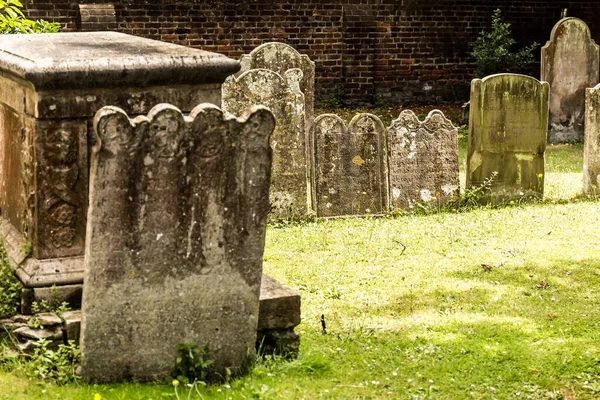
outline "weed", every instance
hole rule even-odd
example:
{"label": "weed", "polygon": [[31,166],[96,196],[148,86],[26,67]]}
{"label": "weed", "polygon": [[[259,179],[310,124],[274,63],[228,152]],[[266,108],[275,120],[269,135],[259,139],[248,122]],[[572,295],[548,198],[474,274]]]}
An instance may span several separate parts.
{"label": "weed", "polygon": [[68,344],[59,344],[57,350],[53,350],[49,348],[51,342],[41,338],[37,343],[33,353],[25,366],[26,373],[30,378],[34,378],[53,381],[60,385],[68,383],[79,379],[75,371],[81,360],[81,354],[79,348],[74,341],[69,341]]}
{"label": "weed", "polygon": [[10,317],[18,313],[20,306],[20,298],[21,286],[10,267],[7,255],[5,250],[0,242],[0,319]]}
{"label": "weed", "polygon": [[179,355],[176,359],[176,364],[172,372],[172,377],[182,382],[193,384],[196,380],[205,381],[208,374],[208,368],[213,364],[214,360],[205,359],[205,356],[208,355],[208,344],[202,350],[194,343],[188,344],[180,344],[177,348]]}

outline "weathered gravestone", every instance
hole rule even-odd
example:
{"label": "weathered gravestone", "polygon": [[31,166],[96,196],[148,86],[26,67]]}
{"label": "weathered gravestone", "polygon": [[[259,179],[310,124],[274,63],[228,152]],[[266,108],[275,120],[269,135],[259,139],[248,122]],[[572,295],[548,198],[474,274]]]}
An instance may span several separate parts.
{"label": "weathered gravestone", "polygon": [[390,194],[390,204],[391,208],[408,209],[413,207],[418,203],[433,203],[437,205],[443,205],[458,194],[459,186],[458,141],[458,131],[440,110],[432,110],[422,123],[411,110],[404,110],[388,129],[388,143]]}
{"label": "weathered gravestone", "polygon": [[240,67],[238,62],[218,54],[113,32],[87,32],[29,35],[0,35],[0,181],[1,232],[10,262],[24,286],[22,304],[24,313],[31,312],[31,302],[56,298],[76,303],[80,300],[83,277],[83,259],[88,198],[88,153],[95,141],[90,122],[98,109],[107,104],[119,106],[132,115],[149,112],[152,105],[168,101],[187,113],[202,102],[221,104],[221,83]]}
{"label": "weathered gravestone", "polygon": [[253,69],[245,72],[238,77],[230,76],[223,85],[223,109],[235,115],[240,115],[256,105],[264,105],[272,111],[277,121],[277,125],[271,139],[274,156],[270,194],[271,210],[270,217],[275,220],[300,218],[307,215],[309,211],[308,167],[306,153],[306,134],[305,98],[300,89],[300,83],[303,75],[301,70],[296,68],[285,71],[283,75],[267,69]]}
{"label": "weathered gravestone", "polygon": [[585,108],[585,126],[584,149],[583,181],[584,193],[592,195],[596,195],[600,194],[599,182],[600,180],[600,84],[592,88],[586,89]]}
{"label": "weathered gravestone", "polygon": [[90,202],[87,227],[81,344],[83,377],[89,381],[152,380],[167,377],[174,366],[179,344],[194,343],[201,347],[208,345],[208,358],[214,360],[214,372],[225,376],[227,368],[236,375],[253,355],[258,319],[263,250],[268,209],[269,178],[272,157],[268,139],[276,124],[272,115],[267,109],[257,109],[245,120],[225,119],[221,110],[212,105],[199,105],[187,118],[172,105],[162,104],[153,108],[148,115],[131,120],[119,107],[105,107],[97,113],[94,121],[99,143],[94,147],[90,177]]}
{"label": "weathered gravestone", "polygon": [[381,214],[388,211],[387,176],[387,162],[385,154],[385,127],[377,116],[365,113],[355,115],[348,126],[339,116],[332,114],[323,114],[316,118],[313,127],[314,131],[316,184],[317,202],[317,216],[322,217],[349,215]]}
{"label": "weathered gravestone", "polygon": [[544,178],[544,156],[548,118],[548,102],[549,84],[528,76],[513,74],[499,74],[480,79],[474,79],[471,85],[469,133],[467,164],[467,188],[480,187],[492,177],[489,196],[483,196],[482,201],[502,201],[527,197],[543,198]]}
{"label": "weathered gravestone", "polygon": [[596,85],[599,81],[600,61],[599,47],[592,38],[588,27],[580,18],[562,18],[553,28],[550,39],[541,51],[541,81],[547,81],[550,85],[549,127],[548,141],[552,143],[582,140],[584,132],[584,115],[585,89]]}

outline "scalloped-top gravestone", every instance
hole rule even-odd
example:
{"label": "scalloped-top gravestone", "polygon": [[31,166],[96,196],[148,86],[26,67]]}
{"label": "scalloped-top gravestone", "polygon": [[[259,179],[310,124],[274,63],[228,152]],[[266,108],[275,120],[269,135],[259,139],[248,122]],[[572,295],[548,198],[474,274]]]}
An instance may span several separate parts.
{"label": "scalloped-top gravestone", "polygon": [[148,115],[131,120],[125,112],[115,107],[105,107],[97,113],[94,122],[99,141],[93,150],[90,177],[90,201],[87,224],[81,344],[83,377],[89,381],[153,380],[166,378],[174,367],[179,344],[195,343],[201,348],[208,344],[208,359],[214,360],[212,371],[225,377],[227,369],[236,375],[253,355],[257,327],[265,232],[269,206],[268,197],[271,156],[269,137],[276,121],[267,109],[257,109],[244,120],[228,118],[216,106],[205,104],[198,106],[187,117],[169,103],[153,107]]}
{"label": "scalloped-top gravestone", "polygon": [[273,150],[273,164],[270,194],[271,209],[270,218],[274,220],[285,219],[296,219],[307,215],[309,211],[308,170],[306,151],[306,129],[305,98],[300,89],[300,84],[303,74],[299,68],[287,70],[283,75],[267,69],[253,69],[245,72],[238,76],[230,76],[223,85],[223,109],[235,115],[240,115],[256,105],[267,106],[274,114],[277,124],[271,139],[271,146]]}
{"label": "scalloped-top gravestone", "polygon": [[548,141],[552,143],[582,140],[584,134],[585,104],[585,90],[598,84],[600,69],[600,56],[599,47],[591,37],[590,31],[585,22],[577,18],[568,17],[560,20],[554,27],[551,33],[550,39],[541,51],[541,80],[550,83],[550,101]]}
{"label": "scalloped-top gravestone", "polygon": [[356,114],[348,126],[341,118],[334,114],[323,114],[316,118],[313,127],[314,131],[316,184],[317,212],[318,217],[327,217],[348,215],[384,214],[388,209],[387,186],[387,161],[385,155],[385,127],[377,116],[366,113]]}
{"label": "scalloped-top gravestone", "polygon": [[410,110],[404,110],[388,129],[388,144],[390,195],[390,208],[409,209],[419,203],[443,205],[458,194],[459,186],[458,142],[458,131],[440,110],[432,110],[423,122]]}
{"label": "scalloped-top gravestone", "polygon": [[490,189],[480,200],[493,202],[530,197],[542,198],[544,186],[544,157],[548,119],[548,104],[549,84],[528,76],[513,74],[498,74],[479,79],[473,79],[471,86],[469,132],[467,163],[467,188],[480,187],[486,183],[490,183]]}

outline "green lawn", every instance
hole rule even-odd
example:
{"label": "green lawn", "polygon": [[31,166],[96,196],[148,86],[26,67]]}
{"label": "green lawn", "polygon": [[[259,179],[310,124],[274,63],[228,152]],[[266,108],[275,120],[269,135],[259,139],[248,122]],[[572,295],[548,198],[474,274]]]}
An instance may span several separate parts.
{"label": "green lawn", "polygon": [[[600,257],[597,252],[600,241],[600,203],[577,200],[581,187],[582,145],[549,147],[547,153],[546,202],[497,209],[481,208],[466,212],[359,219],[351,218],[268,227],[264,271],[297,290],[302,296],[302,323],[296,330],[303,336],[299,359],[292,361],[266,359],[259,362],[247,377],[202,389],[190,398],[233,399],[468,399],[600,399]],[[79,383],[62,386],[27,379],[19,363],[15,369],[0,369],[0,399],[93,399],[97,392],[102,399],[176,399],[173,387],[168,384],[90,386]],[[179,386],[179,397],[186,400],[187,392]],[[322,326],[322,315],[326,325],[326,335]]]}

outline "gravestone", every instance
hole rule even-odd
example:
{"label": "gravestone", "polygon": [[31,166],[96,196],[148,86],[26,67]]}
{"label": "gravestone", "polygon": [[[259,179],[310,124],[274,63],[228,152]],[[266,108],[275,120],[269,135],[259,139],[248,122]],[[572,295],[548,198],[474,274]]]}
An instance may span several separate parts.
{"label": "gravestone", "polygon": [[599,186],[600,174],[600,84],[586,90],[585,107],[585,135],[584,139],[583,186],[585,194],[597,196],[600,192]]}
{"label": "gravestone", "polygon": [[316,118],[313,127],[313,141],[315,145],[315,156],[317,215],[323,217],[350,215],[380,214],[388,212],[387,175],[387,162],[385,154],[385,127],[377,116],[365,113],[355,115],[348,126],[341,118],[334,114],[323,114]]}
{"label": "gravestone", "polygon": [[513,74],[497,74],[481,79],[474,79],[471,85],[469,133],[467,164],[467,188],[480,187],[492,178],[490,190],[481,200],[491,202],[530,197],[542,198],[544,186],[544,157],[548,118],[548,102],[549,84],[528,76]]}
{"label": "gravestone", "polygon": [[306,153],[306,139],[305,98],[299,86],[303,76],[301,69],[294,68],[286,71],[283,75],[267,69],[253,69],[236,76],[229,77],[223,85],[223,109],[235,115],[240,115],[256,105],[267,106],[273,113],[278,124],[271,138],[271,145],[274,153],[270,195],[271,209],[270,218],[274,220],[289,219],[298,219],[307,215],[309,211],[308,167]]}
{"label": "gravestone", "polygon": [[541,51],[541,80],[550,83],[549,127],[548,138],[549,143],[579,141],[583,139],[585,110],[584,111],[585,95],[585,89],[595,86],[599,82],[600,60],[599,47],[591,37],[590,31],[585,22],[577,18],[563,18],[555,25],[551,33],[550,39]]}
{"label": "gravestone", "polygon": [[81,326],[82,376],[88,381],[155,380],[167,377],[175,365],[178,344],[195,343],[201,348],[208,344],[209,353],[205,358],[214,360],[213,373],[226,377],[226,368],[236,376],[254,354],[259,308],[259,301],[266,222],[269,207],[268,196],[272,153],[268,143],[275,124],[272,114],[264,108],[256,108],[245,120],[224,118],[222,111],[213,105],[203,104],[196,107],[187,118],[174,106],[162,104],[153,108],[148,115],[131,119],[118,107],[105,107],[98,112],[93,122],[99,139],[93,150],[90,177],[90,204],[88,213],[85,261],[85,282]]}
{"label": "gravestone", "polygon": [[0,179],[0,206],[2,221],[0,229],[11,265],[24,286],[22,296],[23,313],[31,312],[32,301],[51,300],[49,294],[61,301],[80,296],[83,279],[83,261],[88,195],[88,154],[95,141],[90,122],[97,110],[107,104],[119,106],[132,115],[147,113],[154,104],[167,102],[175,105],[187,113],[202,102],[221,104],[221,83],[239,68],[239,63],[222,55],[114,32],[84,32],[28,35],[0,35]]}
{"label": "gravestone", "polygon": [[440,110],[432,110],[423,122],[410,110],[404,110],[388,129],[388,143],[390,194],[390,208],[409,209],[420,203],[432,203],[436,205],[443,205],[458,195],[459,187],[458,140],[458,131]]}

